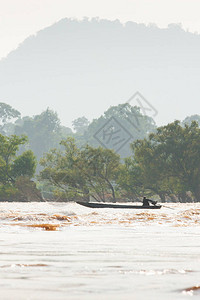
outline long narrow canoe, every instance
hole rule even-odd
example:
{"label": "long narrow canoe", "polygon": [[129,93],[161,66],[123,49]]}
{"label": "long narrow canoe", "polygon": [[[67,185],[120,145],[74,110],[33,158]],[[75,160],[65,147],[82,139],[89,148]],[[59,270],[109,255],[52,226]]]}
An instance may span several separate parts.
{"label": "long narrow canoe", "polygon": [[75,202],[83,206],[91,208],[110,208],[127,209],[160,209],[162,207],[161,205],[151,206],[133,205],[119,204],[98,203],[86,202],[85,202]]}

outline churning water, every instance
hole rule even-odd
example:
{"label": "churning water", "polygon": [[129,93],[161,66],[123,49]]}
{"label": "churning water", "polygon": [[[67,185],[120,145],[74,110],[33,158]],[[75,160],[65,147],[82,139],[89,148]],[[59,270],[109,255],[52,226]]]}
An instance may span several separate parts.
{"label": "churning water", "polygon": [[114,299],[148,299],[156,300],[187,299],[191,298],[200,299],[200,204],[168,204],[172,209],[164,208],[158,210],[93,209],[82,207],[75,203],[0,203],[0,299],[21,299],[46,299]]}

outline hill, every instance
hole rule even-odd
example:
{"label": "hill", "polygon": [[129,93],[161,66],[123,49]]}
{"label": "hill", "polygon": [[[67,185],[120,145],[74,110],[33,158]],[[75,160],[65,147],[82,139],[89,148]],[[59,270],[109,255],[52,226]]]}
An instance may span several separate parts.
{"label": "hill", "polygon": [[71,121],[79,116],[84,115],[90,119],[97,117],[105,111],[109,105],[115,105],[127,101],[136,91],[140,91],[147,100],[157,109],[158,113],[156,121],[161,124],[178,119],[183,119],[187,114],[198,114],[200,94],[199,84],[200,72],[200,36],[184,31],[179,25],[171,24],[165,29],[161,29],[153,25],[147,26],[133,22],[129,22],[123,25],[118,21],[113,21],[94,19],[90,21],[86,18],[82,21],[68,19],[64,19],[40,31],[35,35],[28,38],[4,59],[0,61],[0,102],[5,102],[13,106],[25,115],[31,115],[36,114],[48,107],[57,111],[64,125],[70,125]]}

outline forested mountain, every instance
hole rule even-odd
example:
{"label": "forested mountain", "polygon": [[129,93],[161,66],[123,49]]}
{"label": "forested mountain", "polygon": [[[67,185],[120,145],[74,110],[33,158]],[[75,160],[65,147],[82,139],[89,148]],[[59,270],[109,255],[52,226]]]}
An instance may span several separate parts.
{"label": "forested mountain", "polygon": [[[200,94],[199,86],[200,70],[200,35],[185,32],[179,25],[170,25],[165,30],[152,25],[147,26],[131,22],[122,25],[119,21],[113,21],[94,19],[90,21],[86,19],[81,21],[68,19],[63,19],[57,23],[38,32],[35,36],[31,36],[22,43],[19,47],[0,62],[0,102],[5,102],[15,107],[24,115],[35,115],[49,107],[58,112],[63,124],[69,126],[71,121],[83,115],[90,119],[99,117],[109,106],[115,106],[126,101],[130,96],[138,90],[151,102],[158,111],[157,122],[164,124],[175,119],[184,119],[187,114],[198,114]],[[192,105],[190,100],[192,96]]]}

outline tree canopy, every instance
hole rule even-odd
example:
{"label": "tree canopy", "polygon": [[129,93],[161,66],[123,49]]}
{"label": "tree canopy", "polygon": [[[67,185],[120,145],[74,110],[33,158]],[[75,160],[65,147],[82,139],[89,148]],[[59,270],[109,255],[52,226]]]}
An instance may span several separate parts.
{"label": "tree canopy", "polygon": [[44,167],[40,174],[40,179],[45,180],[54,185],[57,189],[57,193],[61,193],[62,197],[70,199],[83,199],[87,200],[91,197],[98,201],[107,199],[105,197],[110,197],[114,202],[116,197],[115,192],[115,188],[113,183],[117,174],[120,163],[120,157],[112,150],[101,148],[93,148],[87,145],[81,149],[76,146],[74,138],[68,138],[67,140],[63,140],[61,143],[64,148],[64,151],[53,150],[49,153],[45,155],[40,164]]}
{"label": "tree canopy", "polygon": [[145,190],[150,193],[159,195],[164,201],[166,196],[169,196],[173,198],[173,195],[177,196],[180,200],[184,201],[188,200],[187,192],[191,192],[195,199],[200,199],[200,130],[197,123],[193,122],[189,125],[181,126],[179,121],[175,121],[175,122],[162,127],[157,128],[156,133],[150,134],[148,139],[140,140],[136,141],[132,146],[134,154],[132,161],[140,171],[139,177]]}
{"label": "tree canopy", "polygon": [[13,135],[9,137],[4,136],[0,134],[0,193],[1,197],[7,197],[9,193],[13,194],[17,193],[17,188],[16,183],[21,177],[25,178],[29,181],[34,175],[36,167],[36,159],[32,151],[30,150],[24,152],[20,155],[18,155],[18,151],[20,146],[25,144],[27,142],[27,138],[24,136],[19,136]]}
{"label": "tree canopy", "polygon": [[[200,194],[200,115],[194,115],[186,118],[182,122],[178,121],[157,128],[153,119],[142,114],[139,107],[132,107],[129,103],[111,107],[101,116],[90,123],[84,116],[73,121],[74,132],[69,128],[62,126],[56,113],[49,109],[36,116],[20,118],[20,113],[4,103],[0,103],[0,131],[4,132],[0,137],[0,196],[9,194],[15,195],[19,190],[30,198],[30,190],[34,195],[38,193],[35,183],[31,181],[35,173],[36,165],[36,158],[41,160],[40,173],[37,184],[41,187],[45,185],[58,199],[71,200],[85,199],[84,200],[94,199],[98,201],[115,201],[119,199],[135,200],[144,195],[158,197],[163,201],[199,201]],[[116,139],[120,137],[123,142],[122,147],[118,147],[119,143]],[[38,194],[39,200],[42,197]]]}
{"label": "tree canopy", "polygon": [[[104,114],[97,119],[94,119],[89,125],[87,130],[84,135],[83,142],[86,142],[90,145],[96,147],[102,145],[107,148],[112,149],[118,152],[123,158],[131,155],[130,143],[138,139],[142,139],[148,136],[148,134],[154,131],[156,127],[154,120],[150,117],[142,114],[139,107],[132,107],[129,103],[125,103],[117,106],[113,106],[108,109]],[[107,143],[109,139],[113,139],[114,143]],[[104,138],[107,134],[108,139]],[[122,141],[121,146],[120,148],[120,140]],[[117,137],[119,142],[117,145]]]}
{"label": "tree canopy", "polygon": [[[32,150],[38,159],[38,160],[42,157],[43,153],[48,152],[51,148],[58,147],[60,142],[62,138],[62,134],[65,133],[65,129],[60,125],[60,121],[57,115],[58,114],[49,109],[40,114],[33,117],[26,117],[19,121],[15,129],[15,134],[19,135],[23,134],[27,136],[29,140],[29,144],[28,148]],[[26,148],[22,149],[25,150]]]}
{"label": "tree canopy", "polygon": [[20,117],[21,116],[20,112],[13,108],[9,105],[5,103],[1,102],[0,103],[0,133],[4,134],[8,132],[6,132],[6,127],[7,123],[13,119],[16,119]]}

